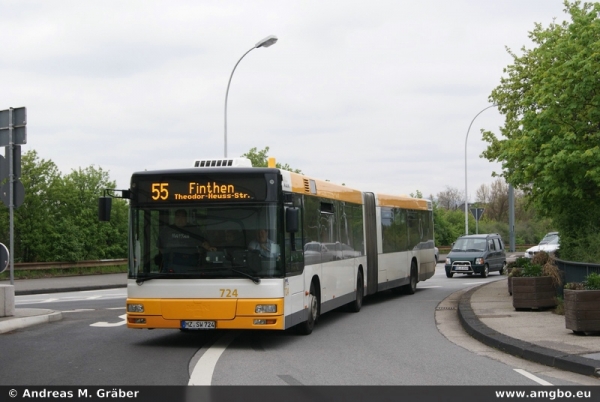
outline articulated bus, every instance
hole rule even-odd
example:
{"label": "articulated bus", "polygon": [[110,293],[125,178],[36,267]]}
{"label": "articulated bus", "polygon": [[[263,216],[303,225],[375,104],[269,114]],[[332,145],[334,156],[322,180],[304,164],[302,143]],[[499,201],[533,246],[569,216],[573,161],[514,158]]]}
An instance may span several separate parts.
{"label": "articulated bus", "polygon": [[129,260],[127,292],[127,324],[128,328],[219,329],[244,329],[285,330],[294,327],[304,334],[310,334],[320,315],[343,305],[356,313],[360,310],[365,296],[387,290],[414,294],[418,282],[432,277],[435,270],[432,203],[423,199],[363,192],[273,167],[255,169],[246,158],[195,161],[194,167],[184,169],[136,172],[132,176],[130,189],[123,193],[130,201]]}

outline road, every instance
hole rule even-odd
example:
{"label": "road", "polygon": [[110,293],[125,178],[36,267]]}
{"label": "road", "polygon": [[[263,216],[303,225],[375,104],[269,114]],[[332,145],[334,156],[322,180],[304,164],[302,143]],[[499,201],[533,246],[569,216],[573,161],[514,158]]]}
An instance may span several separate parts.
{"label": "road", "polygon": [[0,385],[237,385],[539,385],[541,381],[554,385],[588,384],[589,378],[582,376],[553,374],[540,370],[534,377],[521,370],[526,363],[516,358],[494,358],[493,353],[483,353],[479,343],[463,336],[459,346],[451,340],[454,336],[440,332],[440,320],[435,313],[455,292],[489,281],[500,280],[500,276],[494,273],[487,278],[460,276],[446,279],[442,264],[438,264],[435,277],[420,283],[414,295],[397,296],[387,292],[365,299],[363,309],[358,314],[335,310],[322,316],[314,332],[309,336],[301,336],[291,332],[208,331],[186,332],[167,330],[132,330],[123,325],[125,289],[24,296],[16,296],[17,308],[33,307],[63,311],[63,320],[33,327],[0,336]]}

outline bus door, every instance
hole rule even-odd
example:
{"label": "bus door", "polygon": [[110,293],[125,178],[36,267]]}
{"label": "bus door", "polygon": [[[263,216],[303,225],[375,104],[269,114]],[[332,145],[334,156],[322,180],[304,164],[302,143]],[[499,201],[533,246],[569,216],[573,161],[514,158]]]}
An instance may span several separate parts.
{"label": "bus door", "polygon": [[365,233],[365,241],[367,261],[367,294],[373,294],[377,292],[378,286],[378,268],[377,233],[376,212],[375,197],[373,193],[363,193],[364,199],[364,211]]}

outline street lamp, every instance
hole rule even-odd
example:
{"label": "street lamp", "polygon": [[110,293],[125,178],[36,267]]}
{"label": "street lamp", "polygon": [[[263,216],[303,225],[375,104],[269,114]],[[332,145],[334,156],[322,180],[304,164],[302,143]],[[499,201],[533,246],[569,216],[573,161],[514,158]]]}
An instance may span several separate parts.
{"label": "street lamp", "polygon": [[465,213],[465,234],[468,235],[468,206],[467,175],[467,141],[470,129],[474,121],[481,113],[490,108],[498,106],[497,104],[492,104],[479,112],[472,120],[467,131],[465,142],[465,201],[464,205]]}
{"label": "street lamp", "polygon": [[231,81],[234,72],[237,66],[240,62],[248,53],[254,49],[262,47],[268,47],[276,43],[278,39],[275,35],[270,35],[260,41],[252,48],[242,55],[242,56],[235,65],[230,76],[229,81],[227,87],[225,100],[224,127],[224,157],[227,158],[227,106],[228,94]]}

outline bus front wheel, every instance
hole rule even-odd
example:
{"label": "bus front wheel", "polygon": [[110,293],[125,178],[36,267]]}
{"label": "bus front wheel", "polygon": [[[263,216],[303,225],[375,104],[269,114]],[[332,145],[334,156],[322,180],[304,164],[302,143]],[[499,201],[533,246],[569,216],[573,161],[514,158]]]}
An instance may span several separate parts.
{"label": "bus front wheel", "polygon": [[318,316],[318,309],[319,301],[314,282],[312,282],[310,288],[309,300],[308,305],[307,313],[308,315],[307,320],[302,323],[298,327],[300,334],[304,335],[308,335],[312,333],[316,321]]}

